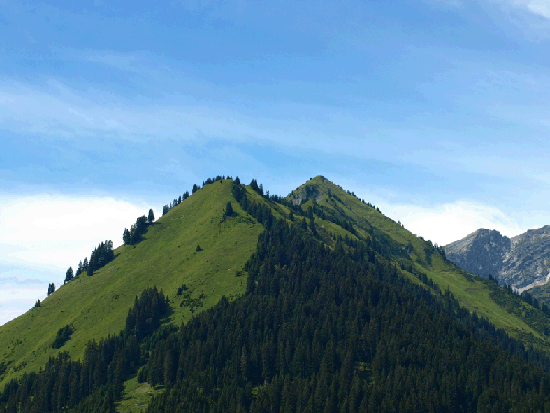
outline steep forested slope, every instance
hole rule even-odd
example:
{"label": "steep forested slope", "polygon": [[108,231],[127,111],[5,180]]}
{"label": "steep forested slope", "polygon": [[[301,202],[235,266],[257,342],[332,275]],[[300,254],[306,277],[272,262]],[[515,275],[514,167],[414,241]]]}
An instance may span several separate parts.
{"label": "steep forested slope", "polygon": [[[52,356],[43,373],[24,375],[22,381],[12,380],[0,396],[0,411],[112,411],[123,406],[115,400],[125,397],[124,381],[132,378],[165,390],[150,403],[149,411],[348,411],[523,411],[541,402],[550,390],[546,339],[548,316],[491,281],[472,276],[445,260],[442,249],[418,238],[371,206],[323,178],[318,176],[285,198],[265,195],[255,180],[250,187],[227,181],[209,184],[173,209],[154,226],[136,248],[125,246],[113,261],[85,282],[98,283],[126,259],[129,279],[144,280],[140,287],[160,287],[136,300],[137,283],[111,337],[87,345],[69,355],[48,350]],[[210,263],[215,257],[223,264],[233,259],[239,272],[228,276]],[[211,300],[202,307],[214,307],[190,318],[190,309],[204,293]],[[198,275],[184,282],[176,276],[183,267]],[[76,343],[72,337],[60,350],[70,350]],[[229,201],[235,213],[226,214]],[[157,276],[160,268],[170,268]],[[156,265],[145,265],[157,258]],[[107,336],[105,330],[95,338]],[[216,255],[203,254],[211,249]]]}
{"label": "steep forested slope", "polygon": [[443,290],[448,290],[455,296],[462,306],[490,320],[496,327],[504,329],[508,334],[547,352],[550,347],[549,324],[550,318],[543,312],[497,285],[494,281],[475,276],[461,269],[446,259],[444,249],[411,233],[399,223],[387,217],[376,207],[359,199],[351,191],[346,191],[323,177],[319,176],[312,179],[294,191],[287,197],[288,201],[306,211],[311,207],[315,217],[320,237],[328,239],[330,234],[347,236],[351,239],[369,239],[381,246],[383,253],[404,270],[404,275],[414,280],[413,272],[423,274]]}
{"label": "steep forested slope", "polygon": [[223,302],[157,343],[140,375],[142,380],[165,385],[167,391],[153,400],[148,412],[208,412],[212,411],[289,412],[396,412],[457,412],[466,411],[489,412],[522,412],[540,403],[550,391],[550,376],[524,360],[529,356],[518,342],[510,339],[486,322],[462,309],[449,292],[433,295],[427,289],[400,276],[400,270],[365,244],[352,242],[339,246],[333,251],[314,241],[297,229],[279,221],[273,223],[261,237],[257,252],[247,265],[250,275],[247,295],[234,303]]}

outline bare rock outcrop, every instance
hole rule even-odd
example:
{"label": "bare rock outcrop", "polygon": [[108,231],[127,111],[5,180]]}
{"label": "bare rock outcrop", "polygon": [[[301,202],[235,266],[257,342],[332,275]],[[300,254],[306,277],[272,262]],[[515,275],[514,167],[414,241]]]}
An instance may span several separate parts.
{"label": "bare rock outcrop", "polygon": [[462,239],[449,244],[445,246],[446,257],[464,270],[480,276],[486,277],[490,274],[496,278],[501,285],[510,285],[521,292],[529,289],[535,286],[544,284],[549,280],[550,264],[550,225],[542,228],[530,230],[512,238],[505,237],[495,230],[480,229]]}

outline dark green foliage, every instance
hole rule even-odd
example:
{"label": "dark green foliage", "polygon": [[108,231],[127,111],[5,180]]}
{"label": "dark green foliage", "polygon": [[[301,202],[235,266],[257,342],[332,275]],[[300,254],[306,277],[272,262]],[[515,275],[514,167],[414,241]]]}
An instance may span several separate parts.
{"label": "dark green foliage", "polygon": [[94,250],[91,255],[89,263],[87,265],[87,275],[92,276],[94,271],[95,271],[112,261],[114,258],[113,242],[110,240],[106,240],[105,242],[101,242]]}
{"label": "dark green foliage", "polygon": [[73,329],[71,326],[67,325],[58,330],[56,337],[53,343],[52,344],[52,348],[57,349],[61,348],[70,338],[71,334],[73,333]]}
{"label": "dark green foliage", "polygon": [[[270,411],[283,412],[437,411],[442,412],[522,412],[542,401],[550,390],[550,378],[541,368],[519,359],[537,359],[548,366],[544,357],[531,352],[486,321],[462,309],[449,292],[433,295],[427,290],[406,280],[397,269],[365,243],[344,239],[348,253],[342,248],[331,251],[315,241],[304,237],[299,229],[268,218],[261,207],[252,203],[249,208],[257,219],[270,223],[270,229],[260,236],[258,250],[246,267],[249,273],[248,294],[233,304],[224,299],[212,309],[199,315],[153,348],[148,363],[140,373],[142,379],[171,389],[155,398],[149,408],[150,412]],[[423,273],[417,276],[436,287]]]}
{"label": "dark green foliage", "polygon": [[65,283],[70,281],[72,280],[74,276],[72,267],[69,267],[69,268],[66,273],[66,276],[64,281]]}
{"label": "dark green foliage", "polygon": [[84,261],[80,261],[76,270],[76,272],[74,276],[77,277],[84,272],[88,272],[88,258],[86,257],[85,256]]}
{"label": "dark green foliage", "polygon": [[[151,208],[148,213],[148,217],[147,219],[149,224],[153,223],[154,219],[155,219],[154,216],[154,212]],[[180,198],[179,197],[181,203],[181,196]]]}
{"label": "dark green foliage", "polygon": [[123,241],[124,245],[130,245],[132,239],[130,231],[126,228],[125,228],[123,232]]}
{"label": "dark green foliage", "polygon": [[186,284],[182,284],[182,286],[178,288],[177,292],[177,296],[181,296],[183,293],[183,292],[188,290],[188,288]]}
{"label": "dark green foliage", "polygon": [[199,244],[198,244],[196,248],[197,253],[198,252],[202,251],[202,249]]}
{"label": "dark green foliage", "polygon": [[234,212],[231,203],[232,202],[228,202],[226,206],[225,212],[225,216],[229,216],[230,217],[234,215]]}
{"label": "dark green foliage", "polygon": [[54,283],[50,283],[48,286],[47,294],[48,296],[54,293],[55,291],[55,285]]}
{"label": "dark green foliage", "polygon": [[241,183],[239,178],[237,175],[234,182],[234,183],[238,185],[241,185],[239,184]]}
{"label": "dark green foliage", "polygon": [[[218,175],[214,178],[209,178],[205,181],[203,181],[203,187],[206,185],[212,184],[216,182],[221,182],[226,179],[226,178],[227,177]],[[228,179],[230,179],[229,175],[227,178]]]}
{"label": "dark green foliage", "polygon": [[41,306],[41,303],[39,299],[35,302],[35,303],[34,307],[37,308]]}
{"label": "dark green foliage", "polygon": [[180,304],[180,307],[187,307],[193,314],[196,308],[202,308],[203,306],[204,299],[207,297],[206,294],[202,293],[196,298],[192,298],[192,290],[186,290],[182,292],[183,299]]}
{"label": "dark green foliage", "polygon": [[160,294],[156,287],[146,290],[141,294],[140,298],[136,297],[134,305],[129,311],[126,322],[126,333],[135,335],[139,341],[149,335],[160,326],[160,320],[166,312],[168,308],[168,302],[161,289]]}
{"label": "dark green foliage", "polygon": [[199,190],[201,188],[195,184],[194,184],[192,188],[192,194],[193,194]]}
{"label": "dark green foliage", "polygon": [[[76,272],[75,276],[79,276],[80,274],[85,273],[89,276],[93,276],[93,272],[97,270],[113,260],[114,258],[113,242],[111,240],[107,240],[100,243],[92,252],[89,263],[86,256],[83,261],[80,261]],[[65,282],[69,281],[67,271]],[[125,234],[127,231],[125,228]],[[72,272],[72,267],[70,269]]]}
{"label": "dark green foliage", "polygon": [[[23,412],[86,412],[93,413],[102,412],[115,413],[115,400],[120,398],[123,388],[123,383],[131,374],[135,374],[142,361],[140,345],[144,348],[145,353],[160,340],[165,339],[172,330],[168,327],[150,335],[160,324],[160,319],[166,312],[168,307],[167,300],[155,287],[143,292],[129,312],[126,329],[117,336],[111,336],[98,342],[92,340],[87,344],[83,359],[78,361],[72,361],[66,352],[61,352],[55,358],[50,358],[44,369],[39,373],[24,374],[21,379],[10,381],[0,393],[0,412],[18,413]],[[57,333],[60,341],[68,339],[72,330],[70,326],[66,326]]]}
{"label": "dark green foliage", "polygon": [[[141,241],[143,235],[147,230],[147,226],[148,218],[144,215],[137,218],[136,223],[132,225],[130,230],[125,228],[123,234],[123,239],[124,245],[134,245]],[[150,210],[149,214],[151,217],[152,210]],[[152,217],[154,220],[154,215]]]}
{"label": "dark green foliage", "polygon": [[308,209],[308,216],[310,221],[309,226],[310,229],[313,234],[316,234],[315,224],[314,223],[314,218],[313,209],[314,208],[310,207]]}
{"label": "dark green foliage", "polygon": [[75,274],[75,276],[79,276],[84,270],[83,269],[83,263],[81,260],[78,265],[77,270]]}

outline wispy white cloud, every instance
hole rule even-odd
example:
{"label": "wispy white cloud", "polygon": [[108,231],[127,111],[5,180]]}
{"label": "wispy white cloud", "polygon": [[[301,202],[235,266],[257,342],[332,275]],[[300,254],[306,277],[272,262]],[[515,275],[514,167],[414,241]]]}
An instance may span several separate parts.
{"label": "wispy white cloud", "polygon": [[5,283],[1,277],[0,280],[0,326],[25,313],[31,308],[32,308],[38,299],[42,300],[46,298],[47,294],[47,282],[35,282],[33,286],[29,285],[25,287],[21,285],[18,281],[9,283]]}
{"label": "wispy white cloud", "polygon": [[496,207],[470,201],[458,201],[451,203],[446,203],[433,206],[403,205],[396,205],[380,203],[380,207],[385,214],[396,220],[400,220],[409,231],[439,244],[444,245],[462,238],[480,228],[495,229],[499,231],[504,235],[511,237],[526,231],[529,228],[524,228],[511,217]]}
{"label": "wispy white cloud", "polygon": [[[128,202],[106,197],[79,197],[44,195],[17,197],[3,196],[0,202],[0,263],[31,267],[34,266],[58,271],[61,279],[69,266],[75,266],[80,260],[89,255],[92,249],[104,239],[112,239],[115,246],[121,245],[122,229],[130,226],[138,216],[146,214],[148,210],[148,205],[135,205]],[[15,274],[2,274],[5,277],[11,277]],[[28,277],[16,276],[21,280]]]}
{"label": "wispy white cloud", "polygon": [[0,326],[1,326],[10,321],[25,313],[33,306],[36,301],[31,299],[29,300],[20,301],[16,302],[12,302],[8,304],[0,304]]}
{"label": "wispy white cloud", "polygon": [[144,140],[174,138],[192,140],[202,136],[221,138],[230,135],[233,139],[245,136],[257,135],[258,131],[235,114],[221,108],[214,108],[189,101],[188,97],[182,96],[179,104],[170,104],[160,105],[150,101],[145,106],[139,106],[129,100],[105,92],[89,90],[84,94],[77,93],[59,81],[50,81],[42,87],[14,82],[5,82],[0,85],[0,128],[23,134],[41,134],[59,137],[113,137],[134,140]]}
{"label": "wispy white cloud", "polygon": [[[105,239],[112,239],[116,247],[122,243],[121,236],[124,228],[130,226],[138,216],[146,214],[149,206],[142,204],[135,204],[110,197],[86,197],[42,194],[16,197],[5,194],[0,197],[0,325],[24,313],[33,306],[36,300],[46,298],[47,283],[54,282],[56,286],[62,285],[66,269],[71,265],[74,269],[79,261],[89,256],[94,247]],[[161,212],[159,208],[154,208],[158,216]]]}
{"label": "wispy white cloud", "polygon": [[[95,246],[105,239],[112,239],[115,246],[121,245],[123,229],[134,223],[136,218],[147,213],[149,207],[145,204],[138,205],[108,197],[84,197],[43,195],[39,194],[31,196],[17,197],[6,195],[0,196],[0,325],[24,313],[33,306],[36,300],[45,298],[49,281],[58,286],[62,284],[66,269],[70,266],[75,267],[82,258],[88,257]],[[160,208],[155,208],[157,215],[161,213]]]}
{"label": "wispy white cloud", "polygon": [[424,0],[426,3],[438,6],[440,6],[448,8],[460,8],[464,6],[464,5],[463,1],[459,0]]}
{"label": "wispy white cloud", "polygon": [[526,10],[531,13],[546,19],[550,20],[550,1],[546,0],[502,0],[505,2],[514,7],[521,9]]}

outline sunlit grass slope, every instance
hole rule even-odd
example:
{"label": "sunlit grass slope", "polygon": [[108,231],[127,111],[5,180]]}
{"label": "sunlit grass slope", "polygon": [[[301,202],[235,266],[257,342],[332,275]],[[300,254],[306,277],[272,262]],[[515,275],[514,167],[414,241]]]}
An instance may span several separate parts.
{"label": "sunlit grass slope", "polygon": [[[448,289],[458,299],[462,306],[476,312],[480,316],[488,318],[496,327],[504,329],[513,337],[520,339],[530,346],[550,351],[550,340],[544,333],[544,329],[548,324],[548,318],[540,311],[517,298],[506,294],[503,290],[490,281],[470,274],[460,269],[435,250],[431,242],[426,241],[407,230],[400,224],[385,216],[374,207],[369,206],[355,196],[321,176],[317,176],[298,188],[289,195],[288,199],[300,203],[304,211],[315,203],[320,207],[324,208],[340,219],[349,221],[360,237],[366,237],[372,234],[390,246],[391,253],[396,263],[408,262],[413,264],[416,269],[424,273],[444,291]],[[317,225],[323,225],[327,231],[337,235],[355,237],[351,233],[325,220],[316,220]],[[411,275],[403,271],[406,276]]]}
{"label": "sunlit grass slope", "polygon": [[[82,356],[87,342],[93,338],[97,340],[110,334],[118,334],[124,327],[128,309],[133,305],[135,297],[145,289],[155,285],[169,297],[172,311],[167,321],[179,325],[196,313],[212,306],[224,295],[231,299],[243,293],[246,287],[246,275],[241,272],[244,265],[256,248],[257,238],[262,229],[261,225],[243,211],[231,194],[231,179],[207,185],[188,198],[150,226],[142,241],[135,246],[121,246],[115,252],[116,259],[89,277],[84,274],[60,288],[43,302],[40,308],[34,308],[0,328],[0,361],[0,388],[10,379],[26,372],[37,371],[44,366],[50,356],[54,356],[60,351],[67,351],[75,360]],[[67,324],[75,328],[71,339],[58,350],[51,349],[51,345],[59,329]],[[224,217],[227,201],[231,201],[236,216]],[[187,289],[178,296],[176,291],[184,285]],[[198,244],[203,251],[197,251]]]}

